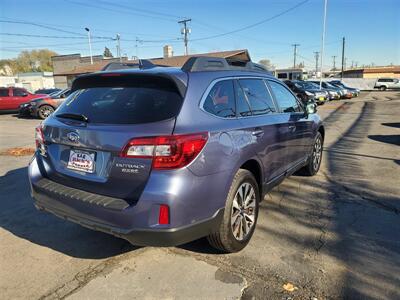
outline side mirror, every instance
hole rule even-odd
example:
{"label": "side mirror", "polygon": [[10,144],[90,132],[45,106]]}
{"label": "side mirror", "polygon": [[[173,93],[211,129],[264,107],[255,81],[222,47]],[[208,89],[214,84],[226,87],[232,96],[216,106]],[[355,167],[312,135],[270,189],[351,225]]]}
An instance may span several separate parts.
{"label": "side mirror", "polygon": [[317,112],[316,105],[315,103],[310,101],[306,104],[305,111],[306,115],[313,114],[315,114]]}
{"label": "side mirror", "polygon": [[23,97],[29,96],[28,95],[28,93],[24,92],[20,95]]}

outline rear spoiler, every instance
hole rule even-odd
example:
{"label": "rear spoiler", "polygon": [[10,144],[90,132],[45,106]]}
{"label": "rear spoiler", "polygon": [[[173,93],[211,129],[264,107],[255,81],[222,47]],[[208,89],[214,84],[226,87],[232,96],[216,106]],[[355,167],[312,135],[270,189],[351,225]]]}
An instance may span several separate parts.
{"label": "rear spoiler", "polygon": [[97,83],[99,78],[111,78],[108,80],[117,82],[119,78],[130,78],[123,83],[129,86],[129,80],[134,80],[135,78],[141,80],[147,81],[150,79],[158,80],[162,84],[167,81],[171,83],[176,89],[179,93],[182,98],[185,96],[187,88],[185,80],[187,77],[187,75],[183,73],[178,74],[163,72],[157,72],[152,73],[148,72],[126,72],[125,70],[117,69],[122,71],[121,72],[115,71],[104,71],[78,76],[73,82],[71,89],[71,91],[92,87],[95,87]]}

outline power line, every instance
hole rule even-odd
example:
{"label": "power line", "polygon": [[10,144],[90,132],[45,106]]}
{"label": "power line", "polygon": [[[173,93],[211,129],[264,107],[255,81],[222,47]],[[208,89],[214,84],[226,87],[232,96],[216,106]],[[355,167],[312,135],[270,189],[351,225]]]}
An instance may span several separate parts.
{"label": "power line", "polygon": [[63,39],[86,39],[85,37],[67,36],[58,36],[40,35],[24,34],[12,33],[8,33],[0,32],[0,35],[14,36],[27,37],[31,37],[46,38]]}
{"label": "power line", "polygon": [[[86,42],[80,42],[78,43],[69,43],[55,44],[45,45],[41,44],[39,45],[35,45],[23,43],[24,44],[26,44],[26,46],[15,46],[0,48],[3,49],[26,49],[42,47],[55,47],[80,45],[85,45],[88,43]],[[109,39],[111,40],[107,40],[93,41],[92,44],[97,43],[102,43],[114,41],[114,39]]]}
{"label": "power line", "polygon": [[197,41],[202,40],[211,39],[228,35],[243,31],[257,26],[266,23],[279,17],[301,6],[310,1],[311,0],[303,0],[297,4],[283,11],[268,18],[252,24],[246,26],[238,29],[223,33],[207,37],[193,39],[193,41]]}
{"label": "power line", "polygon": [[[122,34],[130,36],[147,36],[162,37],[166,37],[165,35],[161,35],[142,33],[138,33],[126,32],[118,30],[109,30],[101,28],[94,28],[91,30],[98,32],[103,32],[114,33],[117,31]],[[8,21],[23,22],[29,22],[37,24],[46,26],[50,26],[62,28],[69,28],[80,29],[81,31],[82,27],[81,26],[77,26],[54,24],[39,22],[30,21],[19,19],[14,19],[6,17],[3,17],[3,19],[7,19]]]}
{"label": "power line", "polygon": [[[83,36],[59,36],[41,35],[27,34],[9,33],[0,32],[0,35],[14,36],[27,37],[49,38],[60,39],[87,39]],[[111,37],[107,37],[93,36],[93,38],[97,39],[101,39],[106,40],[112,39]]]}
{"label": "power line", "polygon": [[127,9],[134,11],[137,11],[152,15],[156,15],[160,16],[169,17],[177,19],[181,19],[183,17],[166,13],[157,12],[153,10],[148,10],[144,9],[134,8],[130,6],[114,3],[102,0],[97,0],[97,2],[104,3],[105,5],[114,6],[122,8]]}
{"label": "power line", "polygon": [[74,34],[75,35],[84,36],[84,34],[68,31],[52,27],[46,25],[42,25],[37,23],[25,21],[10,21],[0,20],[0,23],[4,23],[19,24],[30,25],[47,29],[64,33]]}
{"label": "power line", "polygon": [[[159,16],[158,17],[154,16],[147,15],[139,13],[135,13],[130,11],[127,11],[125,6],[124,10],[120,10],[108,7],[100,6],[92,4],[79,2],[78,1],[68,0],[63,0],[65,1],[72,4],[84,6],[93,8],[103,10],[110,12],[110,11],[124,14],[133,15],[163,20],[172,22],[176,22],[176,19],[172,19]],[[117,6],[116,4],[112,4],[112,6]]]}

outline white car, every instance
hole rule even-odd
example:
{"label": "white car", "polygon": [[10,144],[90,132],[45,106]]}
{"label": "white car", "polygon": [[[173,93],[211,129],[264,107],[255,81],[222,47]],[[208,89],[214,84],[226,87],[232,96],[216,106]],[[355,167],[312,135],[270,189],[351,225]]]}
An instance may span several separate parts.
{"label": "white car", "polygon": [[399,79],[393,78],[380,78],[376,81],[374,89],[375,88],[379,88],[377,89],[384,91],[387,89],[400,89],[400,84]]}

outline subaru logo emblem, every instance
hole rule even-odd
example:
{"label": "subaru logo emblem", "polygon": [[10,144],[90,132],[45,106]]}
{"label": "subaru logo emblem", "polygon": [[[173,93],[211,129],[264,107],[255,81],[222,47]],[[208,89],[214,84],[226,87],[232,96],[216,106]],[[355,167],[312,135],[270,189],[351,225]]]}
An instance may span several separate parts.
{"label": "subaru logo emblem", "polygon": [[76,132],[70,132],[67,134],[67,138],[72,142],[76,143],[78,142],[80,137],[79,136]]}

